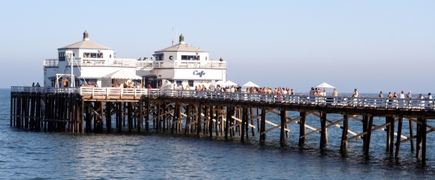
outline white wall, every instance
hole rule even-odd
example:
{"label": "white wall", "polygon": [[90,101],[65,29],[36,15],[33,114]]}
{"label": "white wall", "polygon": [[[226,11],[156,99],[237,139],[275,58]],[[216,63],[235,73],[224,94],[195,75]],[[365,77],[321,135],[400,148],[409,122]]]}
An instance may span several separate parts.
{"label": "white wall", "polygon": [[226,70],[212,69],[175,69],[174,72],[174,77],[176,77],[176,79],[180,79],[197,80],[220,80],[225,79],[225,77],[223,71],[225,71]]}

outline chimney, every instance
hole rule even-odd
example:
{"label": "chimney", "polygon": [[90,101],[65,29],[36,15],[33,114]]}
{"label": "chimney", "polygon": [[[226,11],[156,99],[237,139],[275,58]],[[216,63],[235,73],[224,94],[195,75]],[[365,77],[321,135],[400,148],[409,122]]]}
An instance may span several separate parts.
{"label": "chimney", "polygon": [[179,43],[181,44],[185,44],[184,39],[184,37],[182,33],[179,37]]}
{"label": "chimney", "polygon": [[83,41],[88,41],[89,40],[89,36],[87,31],[85,29],[85,32],[83,34]]}

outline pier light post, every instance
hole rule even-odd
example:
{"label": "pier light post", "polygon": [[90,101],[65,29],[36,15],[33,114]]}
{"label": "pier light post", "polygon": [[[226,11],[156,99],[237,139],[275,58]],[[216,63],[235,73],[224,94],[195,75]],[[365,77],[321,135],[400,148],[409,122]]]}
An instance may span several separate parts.
{"label": "pier light post", "polygon": [[73,67],[73,52],[71,50],[67,50],[66,52],[65,50],[65,54],[69,61],[70,65],[70,76],[71,80],[70,87],[75,87],[75,81]]}

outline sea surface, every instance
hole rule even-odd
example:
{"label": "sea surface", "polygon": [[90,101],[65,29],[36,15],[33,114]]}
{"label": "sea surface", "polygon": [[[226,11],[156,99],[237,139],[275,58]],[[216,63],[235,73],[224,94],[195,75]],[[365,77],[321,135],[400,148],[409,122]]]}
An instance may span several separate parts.
{"label": "sea surface", "polygon": [[[267,145],[259,145],[258,140],[258,133],[245,143],[241,143],[237,140],[227,141],[219,139],[199,138],[165,134],[144,134],[138,135],[134,133],[92,134],[81,134],[34,132],[20,130],[10,127],[10,89],[0,89],[0,179],[433,179],[435,174],[435,133],[428,134],[427,155],[427,167],[420,167],[419,162],[415,157],[415,152],[411,152],[409,143],[401,144],[400,159],[391,158],[386,152],[385,131],[373,131],[369,156],[364,156],[362,150],[362,140],[349,142],[348,154],[343,156],[339,153],[341,133],[341,129],[334,127],[328,128],[329,142],[326,152],[321,153],[319,149],[320,138],[318,133],[308,137],[306,146],[302,149],[297,146],[298,133],[298,124],[290,124],[291,131],[286,147],[280,147],[278,143],[278,129],[267,134]],[[361,123],[356,121],[349,121],[350,129],[358,133],[362,131]],[[307,119],[307,124],[314,127],[319,127],[318,118],[310,115]],[[269,114],[266,119],[277,122],[280,117]],[[375,124],[381,124],[386,119],[375,117]],[[328,115],[327,119],[340,119],[341,115]],[[404,121],[404,129],[408,128],[407,121]],[[289,113],[290,118],[297,115]],[[403,130],[405,135],[410,132]]]}

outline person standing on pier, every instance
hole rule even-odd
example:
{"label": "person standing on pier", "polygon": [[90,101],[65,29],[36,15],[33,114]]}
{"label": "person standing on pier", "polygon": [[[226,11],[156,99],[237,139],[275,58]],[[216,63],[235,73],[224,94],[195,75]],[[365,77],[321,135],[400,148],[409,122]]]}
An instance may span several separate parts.
{"label": "person standing on pier", "polygon": [[241,91],[241,87],[239,83],[236,88],[236,91],[240,93]]}
{"label": "person standing on pier", "polygon": [[314,96],[314,88],[312,86],[311,89],[309,92],[309,96]]}
{"label": "person standing on pier", "polygon": [[354,93],[353,93],[352,97],[356,97],[356,99],[359,95],[358,91],[356,90],[358,89],[354,89]]}
{"label": "person standing on pier", "polygon": [[412,98],[411,91],[409,91],[407,95],[407,99],[411,99]]}
{"label": "person standing on pier", "polygon": [[334,88],[332,95],[333,97],[337,97],[338,95],[338,91]]}
{"label": "person standing on pier", "polygon": [[405,99],[404,91],[402,90],[400,95],[399,98],[401,99]]}
{"label": "person standing on pier", "polygon": [[379,96],[379,98],[383,98],[383,93],[384,92],[380,91]]}
{"label": "person standing on pier", "polygon": [[393,98],[393,94],[390,92],[389,91],[388,98]]}

